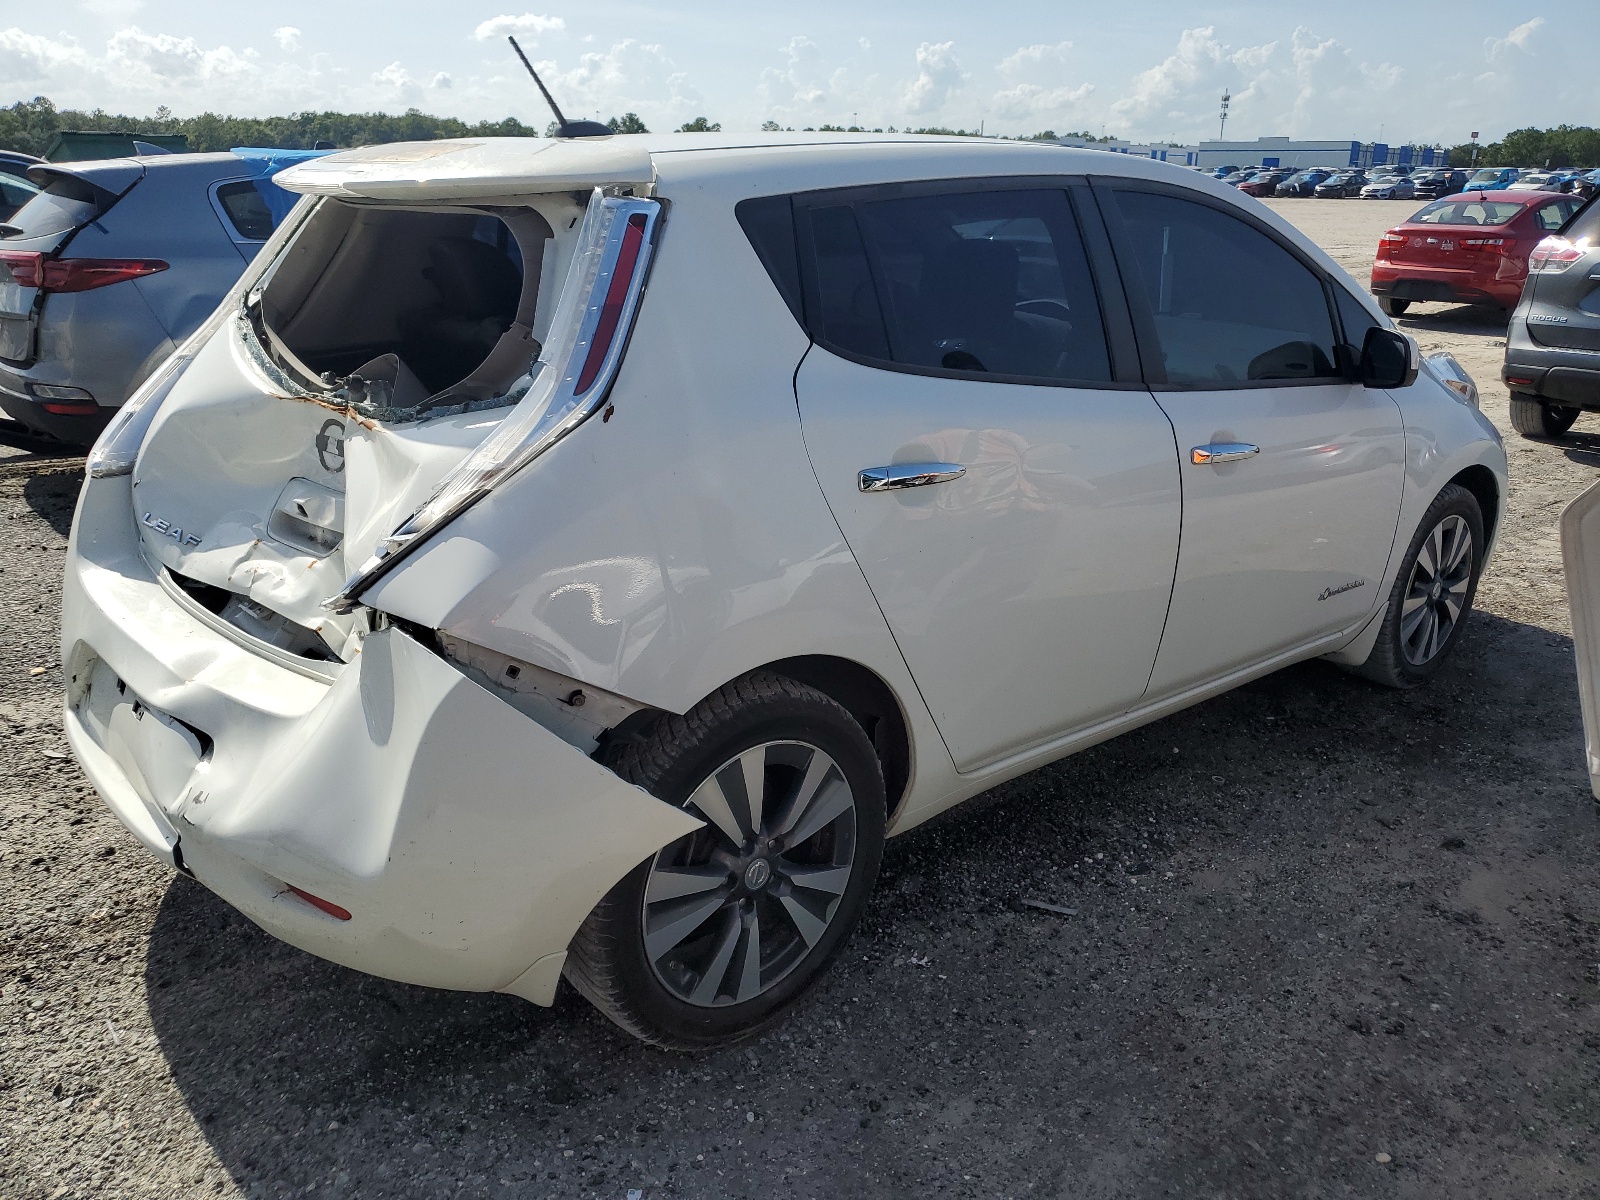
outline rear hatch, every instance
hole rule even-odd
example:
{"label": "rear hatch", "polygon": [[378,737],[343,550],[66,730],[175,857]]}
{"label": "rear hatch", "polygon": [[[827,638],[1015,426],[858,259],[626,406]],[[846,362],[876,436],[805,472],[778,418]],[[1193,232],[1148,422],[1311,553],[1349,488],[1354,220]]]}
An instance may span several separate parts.
{"label": "rear hatch", "polygon": [[1600,204],[1592,200],[1558,234],[1537,247],[1530,258],[1525,317],[1531,339],[1546,346],[1600,352]]}
{"label": "rear hatch", "polygon": [[280,186],[322,197],[298,210],[241,305],[198,351],[154,417],[134,470],[134,504],[147,552],[164,570],[168,585],[258,640],[305,660],[348,660],[363,630],[358,617],[323,607],[457,466],[553,378],[540,361],[542,343],[565,339],[569,291],[583,320],[594,278],[572,274],[589,253],[599,204],[597,183],[621,192],[649,186],[649,155],[545,141],[496,139],[377,147],[307,163],[275,177]]}
{"label": "rear hatch", "polygon": [[35,357],[38,319],[45,293],[37,286],[44,262],[64,249],[76,233],[106,211],[143,178],[146,169],[137,161],[122,159],[63,167],[43,164],[29,169],[29,177],[42,190],[0,227],[0,359],[14,366],[30,366]]}

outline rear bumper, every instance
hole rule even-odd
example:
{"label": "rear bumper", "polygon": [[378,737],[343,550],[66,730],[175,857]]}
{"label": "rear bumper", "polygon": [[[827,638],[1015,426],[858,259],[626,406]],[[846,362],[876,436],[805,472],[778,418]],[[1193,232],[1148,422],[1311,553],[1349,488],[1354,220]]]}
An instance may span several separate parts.
{"label": "rear bumper", "polygon": [[1538,397],[1568,406],[1600,411],[1600,352],[1543,346],[1532,341],[1523,322],[1514,318],[1508,331],[1506,350],[1502,367],[1502,379],[1512,392],[1527,397]]}
{"label": "rear bumper", "polygon": [[[167,590],[139,551],[127,479],[88,480],[81,498],[68,560],[63,613],[63,659],[69,681],[65,723],[76,757],[109,807],[149,850],[181,867],[274,936],[334,962],[400,981],[452,989],[509,991],[543,1004],[552,1001],[568,941],[591,908],[629,869],[701,823],[624,782],[394,628],[368,636],[362,653],[330,681],[267,660],[204,620]],[[295,895],[291,885],[349,911],[340,920]]]}
{"label": "rear bumper", "polygon": [[22,379],[11,372],[0,367],[0,411],[33,432],[43,434],[74,445],[90,446],[109,422],[115,409],[103,408],[93,415],[80,416],[49,413],[34,397],[22,390]]}
{"label": "rear bumper", "polygon": [[1377,295],[1399,300],[1470,304],[1492,304],[1507,308],[1516,306],[1522,291],[1524,279],[1499,281],[1470,272],[1450,269],[1413,266],[1394,267],[1379,263],[1373,267],[1370,291]]}

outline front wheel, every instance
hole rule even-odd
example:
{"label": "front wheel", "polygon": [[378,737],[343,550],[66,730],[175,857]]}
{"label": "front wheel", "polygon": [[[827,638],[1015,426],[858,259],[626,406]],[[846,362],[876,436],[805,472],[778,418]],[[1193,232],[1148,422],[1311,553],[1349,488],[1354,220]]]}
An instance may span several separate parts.
{"label": "front wheel", "polygon": [[1428,509],[1409,546],[1389,598],[1387,611],[1373,650],[1357,672],[1388,686],[1407,689],[1436,674],[1454,647],[1472,607],[1485,548],[1483,515],[1475,497],[1460,485],[1448,484]]}
{"label": "front wheel", "polygon": [[609,758],[617,775],[705,820],[703,828],[665,847],[619,882],[591,913],[569,947],[565,972],[574,985],[612,1021],[645,1041],[670,1049],[703,1049],[751,1036],[778,1020],[810,988],[857,922],[876,877],[885,837],[885,789],[879,761],[865,732],[842,706],[815,689],[781,676],[758,672],[727,685],[682,717],[666,716]]}
{"label": "front wheel", "polygon": [[1384,313],[1392,317],[1398,317],[1405,313],[1410,306],[1411,301],[1389,297],[1379,297],[1379,306]]}
{"label": "front wheel", "polygon": [[1510,400],[1510,418],[1514,430],[1526,437],[1559,439],[1572,427],[1580,413],[1580,409],[1548,404],[1536,399],[1528,399],[1513,395]]}

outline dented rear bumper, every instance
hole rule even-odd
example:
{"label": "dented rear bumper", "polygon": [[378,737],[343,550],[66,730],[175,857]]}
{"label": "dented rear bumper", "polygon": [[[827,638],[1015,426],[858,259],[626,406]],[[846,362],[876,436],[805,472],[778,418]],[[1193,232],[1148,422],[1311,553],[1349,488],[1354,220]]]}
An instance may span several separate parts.
{"label": "dented rear bumper", "polygon": [[[69,552],[63,618],[63,659],[69,681],[65,728],[79,761],[106,802],[143,844],[177,864],[273,935],[321,957],[383,977],[443,988],[510,991],[543,1004],[552,1000],[568,941],[594,904],[631,868],[700,822],[621,780],[394,628],[370,635],[357,659],[331,674],[273,661],[200,617],[166,589],[139,550],[127,476],[86,482]],[[313,895],[350,914],[341,920],[290,890]]]}

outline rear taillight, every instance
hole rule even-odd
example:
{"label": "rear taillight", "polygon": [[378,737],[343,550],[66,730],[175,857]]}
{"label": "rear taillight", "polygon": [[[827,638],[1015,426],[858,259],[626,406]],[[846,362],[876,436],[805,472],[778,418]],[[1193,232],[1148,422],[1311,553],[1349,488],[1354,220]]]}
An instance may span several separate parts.
{"label": "rear taillight", "polygon": [[1530,254],[1528,262],[1528,273],[1559,273],[1565,271],[1585,256],[1590,248],[1587,238],[1575,243],[1563,237],[1551,236],[1542,240]]}
{"label": "rear taillight", "polygon": [[1506,244],[1506,238],[1467,238],[1462,241],[1463,249],[1479,252],[1486,252],[1503,253],[1502,247]]}
{"label": "rear taillight", "polygon": [[1378,251],[1378,258],[1391,257],[1393,252],[1398,250],[1406,244],[1407,239],[1405,235],[1394,231],[1390,231],[1381,236]]}
{"label": "rear taillight", "polygon": [[628,219],[622,243],[588,352],[574,390],[580,396],[590,389],[599,374],[617,331],[624,305],[630,290],[645,231],[646,219],[644,213],[633,213]]}
{"label": "rear taillight", "polygon": [[166,261],[151,259],[50,259],[39,252],[19,251],[0,251],[0,264],[7,266],[18,284],[48,292],[65,293],[86,291],[164,271],[170,266]]}

